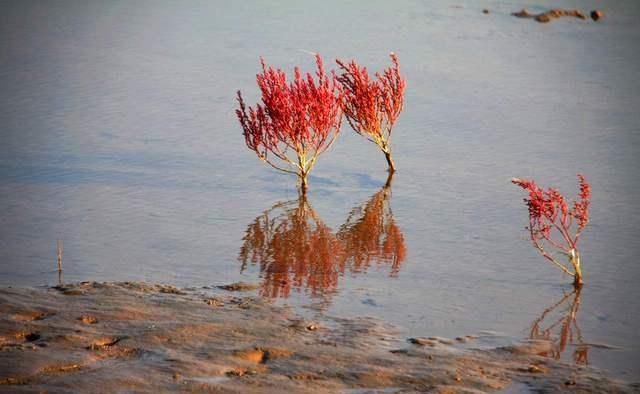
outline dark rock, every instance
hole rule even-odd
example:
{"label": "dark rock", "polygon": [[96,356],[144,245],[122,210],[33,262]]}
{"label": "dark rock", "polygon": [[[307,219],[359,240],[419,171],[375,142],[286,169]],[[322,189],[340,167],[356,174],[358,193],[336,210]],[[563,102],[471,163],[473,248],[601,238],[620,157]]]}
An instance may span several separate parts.
{"label": "dark rock", "polygon": [[525,8],[523,8],[523,9],[517,12],[512,13],[513,16],[521,18],[530,18],[534,17],[534,15],[528,12],[529,11]]}
{"label": "dark rock", "polygon": [[592,10],[590,14],[591,18],[595,21],[597,21],[603,18],[604,17],[604,13],[602,11],[598,10]]}

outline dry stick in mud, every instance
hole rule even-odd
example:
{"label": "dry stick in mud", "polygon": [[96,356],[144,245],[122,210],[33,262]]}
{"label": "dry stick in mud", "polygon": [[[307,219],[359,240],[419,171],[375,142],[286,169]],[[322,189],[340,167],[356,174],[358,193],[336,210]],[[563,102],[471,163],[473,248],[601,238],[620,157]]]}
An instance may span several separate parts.
{"label": "dry stick in mud", "polygon": [[321,57],[316,54],[316,74],[317,82],[311,74],[302,75],[296,66],[294,80],[289,84],[283,70],[270,68],[261,58],[262,72],[256,76],[257,83],[261,91],[261,102],[252,107],[246,107],[240,91],[237,92],[238,107],[236,114],[243,129],[243,133],[247,147],[255,152],[259,159],[280,171],[298,176],[302,193],[307,191],[308,175],[313,168],[319,155],[325,152],[333,143],[339,134],[342,117],[340,103],[342,94],[335,73],[326,76]]}
{"label": "dry stick in mud", "polygon": [[[583,285],[583,278],[580,261],[580,253],[578,247],[579,238],[589,221],[589,212],[591,188],[583,176],[578,174],[580,193],[580,199],[574,202],[573,207],[569,207],[566,199],[555,188],[550,188],[546,191],[536,185],[533,180],[528,180],[513,178],[511,182],[526,190],[529,194],[529,198],[524,199],[528,207],[529,217],[529,230],[532,243],[544,257],[563,271],[574,278],[574,287],[578,288]],[[570,266],[568,267],[557,260],[555,256],[545,248],[547,246],[568,257]]]}
{"label": "dry stick in mud", "polygon": [[62,284],[63,278],[63,244],[61,240],[57,240],[57,256],[58,272],[59,284]]}
{"label": "dry stick in mud", "polygon": [[395,171],[395,164],[392,157],[390,143],[392,129],[403,108],[405,86],[407,82],[400,76],[398,58],[396,54],[391,53],[392,66],[384,70],[382,74],[376,72],[375,79],[370,79],[366,66],[362,67],[354,60],[348,63],[336,60],[342,72],[338,79],[344,89],[344,97],[342,105],[347,120],[354,131],[377,145],[384,154],[388,164],[388,168],[391,173]]}

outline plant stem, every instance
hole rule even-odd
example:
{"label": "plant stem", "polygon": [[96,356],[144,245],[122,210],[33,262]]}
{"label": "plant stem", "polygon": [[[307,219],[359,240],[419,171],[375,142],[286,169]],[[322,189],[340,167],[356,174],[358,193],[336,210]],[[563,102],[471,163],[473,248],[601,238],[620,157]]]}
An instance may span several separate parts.
{"label": "plant stem", "polygon": [[390,188],[392,184],[394,174],[393,172],[389,172],[385,185],[384,184],[383,189],[390,189]]}
{"label": "plant stem", "polygon": [[388,150],[383,150],[386,159],[388,164],[388,171],[391,173],[395,172],[395,167],[390,150],[386,149]]}
{"label": "plant stem", "polygon": [[584,283],[582,276],[580,261],[580,257],[578,253],[573,249],[572,249],[569,256],[571,264],[573,265],[574,271],[574,288],[580,289]]}

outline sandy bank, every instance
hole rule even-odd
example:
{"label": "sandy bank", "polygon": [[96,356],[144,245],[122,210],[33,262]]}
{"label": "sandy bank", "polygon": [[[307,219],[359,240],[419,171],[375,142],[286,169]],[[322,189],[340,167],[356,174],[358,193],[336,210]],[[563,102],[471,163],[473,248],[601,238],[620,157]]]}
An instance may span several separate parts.
{"label": "sandy bank", "polygon": [[488,350],[462,350],[454,342],[439,338],[409,340],[399,337],[384,323],[369,318],[333,319],[319,322],[305,321],[288,308],[273,306],[264,300],[221,289],[179,289],[167,286],[138,283],[98,283],[90,282],[54,288],[0,288],[0,392],[212,392],[216,393],[301,392],[325,393],[396,392],[468,393],[493,392],[515,386],[543,392],[638,392],[638,387],[609,379],[602,372],[586,367],[571,366],[537,355],[543,352],[545,343],[532,343],[526,346]]}

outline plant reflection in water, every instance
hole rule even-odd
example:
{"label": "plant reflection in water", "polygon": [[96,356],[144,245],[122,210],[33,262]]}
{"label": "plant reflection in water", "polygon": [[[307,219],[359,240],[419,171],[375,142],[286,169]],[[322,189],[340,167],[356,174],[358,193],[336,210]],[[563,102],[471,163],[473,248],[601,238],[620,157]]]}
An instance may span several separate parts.
{"label": "plant reflection in water", "polygon": [[396,276],[402,263],[406,256],[406,249],[402,232],[395,222],[390,204],[393,173],[391,172],[384,187],[370,198],[366,204],[353,208],[346,221],[340,228],[337,235],[343,246],[343,258],[353,272],[365,272],[372,262],[391,264],[391,276]]}
{"label": "plant reflection in water", "polygon": [[574,363],[584,365],[588,364],[588,356],[589,346],[584,340],[580,329],[577,322],[577,316],[580,303],[580,294],[581,290],[577,289],[572,292],[565,295],[557,302],[545,310],[532,324],[530,332],[530,339],[541,339],[551,341],[551,350],[545,356],[559,359],[569,344],[574,347],[573,356]]}
{"label": "plant reflection in water", "polygon": [[328,298],[337,289],[340,276],[346,272],[363,273],[373,264],[390,264],[390,276],[396,276],[406,256],[406,249],[402,232],[395,222],[390,206],[392,176],[389,176],[385,185],[366,202],[352,210],[338,232],[334,233],[321,219],[313,209],[305,195],[301,195],[295,200],[278,203],[258,216],[247,228],[239,254],[242,273],[250,265],[258,265],[262,276],[261,295],[272,298],[289,297],[292,289],[303,290],[312,297]]}

